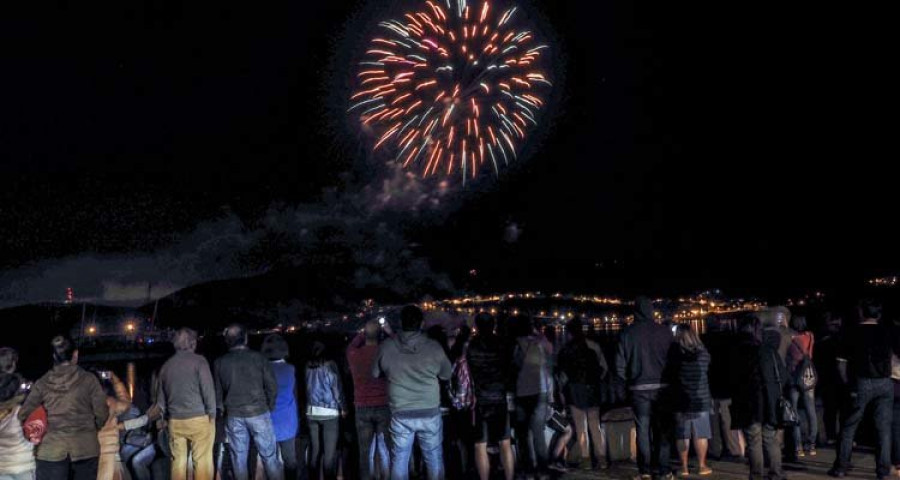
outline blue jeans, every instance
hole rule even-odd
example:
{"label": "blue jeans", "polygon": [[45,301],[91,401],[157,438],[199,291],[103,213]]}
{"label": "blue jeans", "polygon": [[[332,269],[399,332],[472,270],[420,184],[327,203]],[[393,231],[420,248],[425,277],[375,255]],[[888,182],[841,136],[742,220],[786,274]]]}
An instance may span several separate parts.
{"label": "blue jeans", "polygon": [[[515,411],[516,416],[515,431],[517,450],[520,456],[522,464],[522,470],[527,473],[532,473],[536,472],[542,474],[547,471],[549,460],[549,448],[544,433],[549,415],[549,400],[546,394],[523,396],[516,398]],[[529,444],[529,432],[531,439]]]}
{"label": "blue jeans", "polygon": [[356,411],[356,424],[359,448],[359,474],[360,480],[370,480],[374,476],[376,449],[380,447],[381,469],[386,474],[389,470],[389,459],[385,445],[390,443],[389,431],[391,416],[389,408],[385,407],[358,407]]}
{"label": "blue jeans", "polygon": [[670,437],[672,433],[671,418],[672,414],[665,409],[664,400],[660,399],[660,389],[652,390],[636,390],[631,392],[632,409],[635,417],[638,452],[638,466],[641,474],[653,474],[666,475],[671,473],[670,462]]}
{"label": "blue jeans", "polygon": [[392,447],[391,464],[391,480],[409,480],[409,460],[414,442],[417,438],[428,473],[427,480],[444,480],[444,472],[442,446],[443,431],[441,414],[428,417],[416,418],[399,418],[395,415],[391,418],[390,431]]}
{"label": "blue jeans", "polygon": [[818,431],[818,422],[814,389],[802,392],[796,387],[791,387],[789,392],[790,396],[790,400],[794,408],[799,412],[801,406],[805,413],[808,427],[805,442],[802,437],[801,426],[799,423],[793,427],[793,436],[794,446],[797,451],[804,449],[809,450],[815,447]]}
{"label": "blue jeans", "polygon": [[270,413],[266,413],[258,416],[245,418],[237,417],[227,417],[226,422],[226,437],[231,449],[232,464],[235,480],[249,480],[249,475],[247,462],[251,438],[263,463],[266,474],[268,480],[284,480],[283,465],[278,453],[278,447],[275,437]]}
{"label": "blue jeans", "polygon": [[134,480],[152,480],[151,466],[156,456],[156,449],[154,443],[144,447],[139,447],[127,444],[120,448],[120,454],[123,464],[130,467]]}
{"label": "blue jeans", "polygon": [[846,471],[849,467],[856,430],[861,422],[868,407],[872,407],[876,434],[876,473],[879,478],[889,476],[891,465],[890,461],[891,429],[893,414],[893,386],[890,378],[878,379],[870,379],[862,378],[857,380],[857,385],[850,399],[846,418],[842,420],[838,453],[834,466],[836,470]]}

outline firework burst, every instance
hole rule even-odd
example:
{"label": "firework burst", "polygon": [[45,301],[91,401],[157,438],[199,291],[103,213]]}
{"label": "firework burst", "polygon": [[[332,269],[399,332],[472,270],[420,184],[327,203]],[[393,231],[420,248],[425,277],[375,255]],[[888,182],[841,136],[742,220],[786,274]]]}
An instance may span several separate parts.
{"label": "firework burst", "polygon": [[365,130],[375,132],[374,150],[387,150],[405,168],[419,172],[423,177],[460,174],[463,181],[475,177],[486,163],[491,165],[495,174],[517,156],[529,130],[537,125],[538,115],[545,103],[542,94],[553,86],[539,67],[547,46],[536,44],[533,32],[516,26],[518,7],[498,9],[489,1],[477,3],[464,0],[426,0],[418,9],[406,13],[400,18],[379,23],[383,34],[371,40],[357,75],[356,89],[351,97],[350,113],[357,115]]}

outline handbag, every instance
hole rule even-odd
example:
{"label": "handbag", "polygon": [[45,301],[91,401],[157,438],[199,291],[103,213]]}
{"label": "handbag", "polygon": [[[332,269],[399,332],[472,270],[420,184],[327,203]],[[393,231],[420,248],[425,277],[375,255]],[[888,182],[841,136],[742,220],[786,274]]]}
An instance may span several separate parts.
{"label": "handbag", "polygon": [[548,428],[558,433],[564,433],[568,427],[569,423],[567,417],[560,409],[550,406],[549,411],[548,419],[546,424]]}
{"label": "handbag", "polygon": [[[781,428],[792,427],[799,424],[799,416],[797,411],[792,404],[783,394],[782,388],[776,406],[776,420]],[[782,387],[779,364],[775,352],[772,352],[775,370],[775,377],[778,384]]]}

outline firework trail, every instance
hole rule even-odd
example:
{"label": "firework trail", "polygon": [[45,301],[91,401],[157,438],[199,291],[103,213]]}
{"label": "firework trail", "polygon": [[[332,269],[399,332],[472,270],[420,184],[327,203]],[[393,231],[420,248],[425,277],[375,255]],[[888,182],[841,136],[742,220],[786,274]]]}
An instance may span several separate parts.
{"label": "firework trail", "polygon": [[536,44],[533,32],[516,26],[518,7],[497,10],[488,0],[477,4],[464,0],[427,0],[416,10],[406,13],[400,18],[379,23],[384,35],[371,39],[364,59],[360,64],[349,112],[357,116],[365,129],[375,132],[374,150],[388,150],[403,167],[420,172],[422,177],[459,174],[464,182],[475,177],[487,162],[498,175],[500,167],[515,159],[529,130],[537,125],[538,115],[545,103],[541,95],[553,85],[539,67],[547,46]]}

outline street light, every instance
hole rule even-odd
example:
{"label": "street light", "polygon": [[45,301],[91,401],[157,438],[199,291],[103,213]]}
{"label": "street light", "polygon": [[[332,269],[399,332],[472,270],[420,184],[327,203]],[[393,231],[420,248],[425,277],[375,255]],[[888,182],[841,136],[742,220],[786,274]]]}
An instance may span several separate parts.
{"label": "street light", "polygon": [[126,324],[125,328],[128,333],[133,333],[135,329],[135,325],[132,323],[130,322]]}

